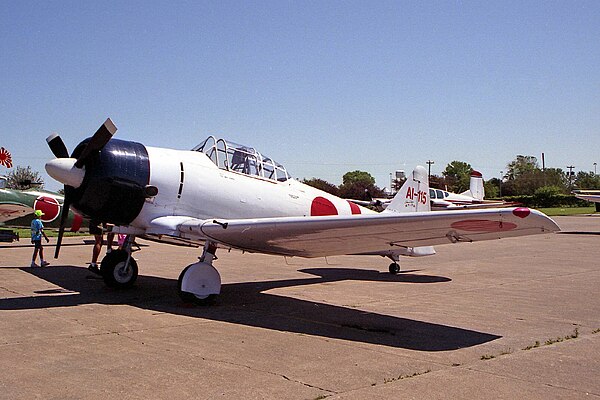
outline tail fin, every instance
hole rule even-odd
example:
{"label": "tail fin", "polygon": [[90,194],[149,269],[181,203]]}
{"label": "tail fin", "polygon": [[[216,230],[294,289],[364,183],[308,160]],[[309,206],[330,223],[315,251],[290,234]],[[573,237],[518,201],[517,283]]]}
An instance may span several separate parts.
{"label": "tail fin", "polygon": [[480,172],[473,170],[470,177],[470,189],[462,194],[470,196],[478,200],[483,200],[485,195],[482,175]]}
{"label": "tail fin", "polygon": [[423,211],[430,211],[429,190],[427,170],[422,166],[417,166],[409,176],[403,186],[383,212],[392,212],[401,213]]}

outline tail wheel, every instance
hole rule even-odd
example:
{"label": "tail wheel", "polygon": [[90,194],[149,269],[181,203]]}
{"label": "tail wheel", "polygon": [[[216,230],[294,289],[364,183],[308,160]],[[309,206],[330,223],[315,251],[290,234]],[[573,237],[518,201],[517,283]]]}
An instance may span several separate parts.
{"label": "tail wheel", "polygon": [[117,288],[128,288],[132,286],[136,280],[138,275],[138,267],[136,262],[133,258],[129,257],[129,263],[127,264],[128,253],[123,250],[115,250],[105,256],[101,263],[100,271],[107,286]]}

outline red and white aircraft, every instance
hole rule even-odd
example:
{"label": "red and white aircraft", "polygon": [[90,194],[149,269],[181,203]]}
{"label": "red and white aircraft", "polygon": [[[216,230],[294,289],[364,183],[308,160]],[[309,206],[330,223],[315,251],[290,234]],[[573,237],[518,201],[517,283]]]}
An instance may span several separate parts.
{"label": "red and white aircraft", "polygon": [[[560,229],[551,219],[538,211],[525,208],[510,208],[430,213],[427,173],[423,167],[417,167],[384,212],[377,213],[299,182],[291,177],[283,166],[252,148],[212,137],[190,151],[150,147],[135,142],[111,139],[117,129],[109,118],[92,137],[81,142],[70,156],[59,135],[51,135],[47,141],[56,158],[45,165],[49,175],[65,184],[65,211],[72,207],[91,219],[114,224],[113,232],[126,233],[128,237],[123,250],[110,252],[101,262],[101,272],[106,283],[115,287],[128,287],[134,283],[138,272],[137,264],[131,256],[131,243],[137,235],[205,242],[201,260],[185,268],[179,278],[179,293],[186,301],[208,302],[220,293],[221,278],[213,263],[217,246],[285,256],[317,257],[348,254],[366,254],[386,256],[395,261],[389,266],[392,273],[399,272],[398,260],[400,255],[417,256],[434,254],[433,245],[553,232]],[[59,251],[64,228],[60,228],[55,257]]]}

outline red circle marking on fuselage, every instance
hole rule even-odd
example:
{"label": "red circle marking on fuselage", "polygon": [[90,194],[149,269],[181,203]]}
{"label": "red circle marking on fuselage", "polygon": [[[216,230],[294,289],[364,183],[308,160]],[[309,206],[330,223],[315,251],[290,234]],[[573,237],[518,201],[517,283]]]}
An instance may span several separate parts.
{"label": "red circle marking on fuselage", "polygon": [[350,201],[348,201],[351,211],[352,214],[361,214],[361,212],[360,207],[356,204]]}
{"label": "red circle marking on fuselage", "polygon": [[311,205],[311,216],[338,215],[338,211],[334,205],[331,201],[323,197],[318,197],[314,198]]}
{"label": "red circle marking on fuselage", "polygon": [[41,210],[44,214],[41,218],[42,222],[50,222],[56,219],[60,212],[60,204],[55,198],[47,196],[39,196],[34,202],[34,210]]}

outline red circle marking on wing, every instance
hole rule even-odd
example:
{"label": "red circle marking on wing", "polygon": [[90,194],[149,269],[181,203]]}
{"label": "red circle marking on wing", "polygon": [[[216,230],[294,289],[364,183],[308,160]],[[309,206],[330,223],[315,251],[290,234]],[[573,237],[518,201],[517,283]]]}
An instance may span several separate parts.
{"label": "red circle marking on wing", "polygon": [[451,227],[458,230],[478,232],[494,232],[507,231],[515,229],[517,225],[513,223],[489,220],[465,220],[461,221],[458,221],[451,224]]}

